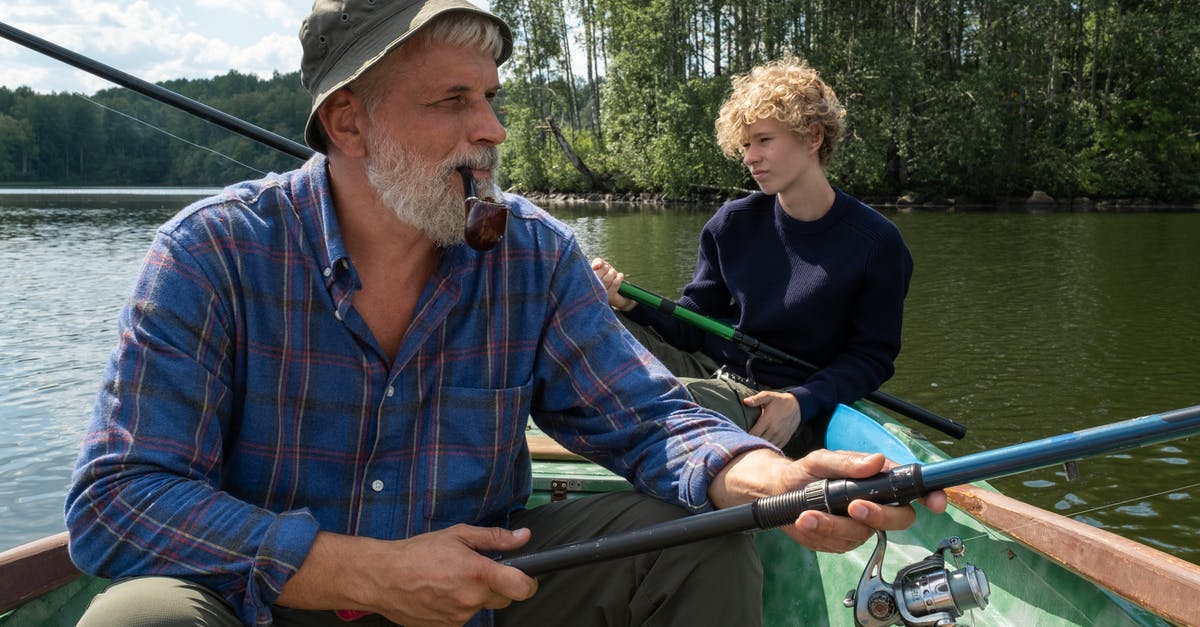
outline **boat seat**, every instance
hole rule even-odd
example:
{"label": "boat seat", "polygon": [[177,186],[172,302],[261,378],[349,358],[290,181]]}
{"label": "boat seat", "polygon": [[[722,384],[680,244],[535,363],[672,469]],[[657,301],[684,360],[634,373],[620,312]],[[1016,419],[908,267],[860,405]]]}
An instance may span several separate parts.
{"label": "boat seat", "polygon": [[534,460],[555,461],[587,461],[584,457],[570,451],[547,435],[539,431],[529,430],[526,436],[531,455]]}

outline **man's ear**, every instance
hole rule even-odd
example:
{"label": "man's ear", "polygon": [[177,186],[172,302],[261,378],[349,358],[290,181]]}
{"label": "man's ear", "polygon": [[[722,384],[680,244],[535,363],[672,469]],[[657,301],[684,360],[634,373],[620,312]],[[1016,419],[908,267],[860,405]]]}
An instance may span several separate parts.
{"label": "man's ear", "polygon": [[362,157],[366,151],[366,127],[367,117],[365,104],[352,92],[344,88],[336,91],[327,98],[318,109],[317,114],[329,140],[330,149],[336,148],[339,152],[351,157]]}

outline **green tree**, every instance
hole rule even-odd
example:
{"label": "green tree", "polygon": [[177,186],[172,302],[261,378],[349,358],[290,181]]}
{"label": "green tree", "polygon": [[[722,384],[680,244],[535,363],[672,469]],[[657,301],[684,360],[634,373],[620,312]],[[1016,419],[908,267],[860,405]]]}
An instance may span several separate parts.
{"label": "green tree", "polygon": [[22,179],[27,175],[30,161],[35,157],[37,148],[32,127],[27,120],[21,120],[0,112],[0,181],[13,181]]}
{"label": "green tree", "polygon": [[[1021,3],[964,0],[495,0],[490,7],[510,23],[516,39],[513,58],[503,67],[498,112],[510,132],[504,150],[503,184],[519,191],[599,191],[664,193],[673,197],[739,193],[753,184],[742,167],[720,155],[713,138],[713,122],[733,75],[787,53],[806,58],[836,90],[848,109],[847,134],[830,170],[834,182],[854,195],[892,199],[902,194],[990,201],[1024,197],[1039,189],[1061,198],[1143,196],[1160,200],[1200,198],[1200,46],[1200,14],[1190,0],[1030,0]],[[0,173],[7,179],[50,184],[206,185],[296,166],[295,159],[260,147],[225,130],[122,88],[99,91],[90,103],[76,95],[0,89]],[[299,141],[310,103],[295,72],[263,79],[233,71],[215,78],[167,81],[168,88]],[[249,165],[250,169],[190,144],[208,147]]]}

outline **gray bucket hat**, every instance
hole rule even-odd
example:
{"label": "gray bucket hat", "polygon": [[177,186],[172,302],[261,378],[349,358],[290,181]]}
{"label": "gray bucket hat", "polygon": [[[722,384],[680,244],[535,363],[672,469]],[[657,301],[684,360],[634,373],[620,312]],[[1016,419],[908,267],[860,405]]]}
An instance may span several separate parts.
{"label": "gray bucket hat", "polygon": [[311,14],[303,21],[299,34],[303,50],[300,81],[314,98],[305,129],[305,142],[318,151],[325,150],[315,129],[317,109],[329,95],[351,82],[412,36],[435,16],[451,11],[471,12],[491,18],[500,28],[504,46],[496,64],[502,64],[511,55],[513,38],[508,25],[490,12],[466,0],[315,0]]}

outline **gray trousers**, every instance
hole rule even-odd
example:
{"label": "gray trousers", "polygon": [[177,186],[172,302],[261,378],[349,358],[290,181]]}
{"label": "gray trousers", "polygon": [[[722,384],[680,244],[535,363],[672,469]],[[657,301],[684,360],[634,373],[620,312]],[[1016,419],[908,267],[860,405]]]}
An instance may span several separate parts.
{"label": "gray trousers", "polygon": [[[494,613],[499,626],[624,625],[754,626],[762,623],[762,568],[751,534],[736,534],[627,558],[567,569],[539,577],[539,589],[533,598]],[[94,599],[79,627],[113,626],[125,627],[202,625],[235,627],[241,624],[229,606],[209,590],[189,582],[162,576],[119,580]],[[510,527],[529,527],[533,533],[529,543],[518,555],[582,539],[636,529],[685,516],[683,509],[634,492],[618,492],[554,502],[515,514]],[[373,627],[393,624],[374,614],[347,624],[330,612],[297,610],[273,607],[275,624],[286,626]]]}

